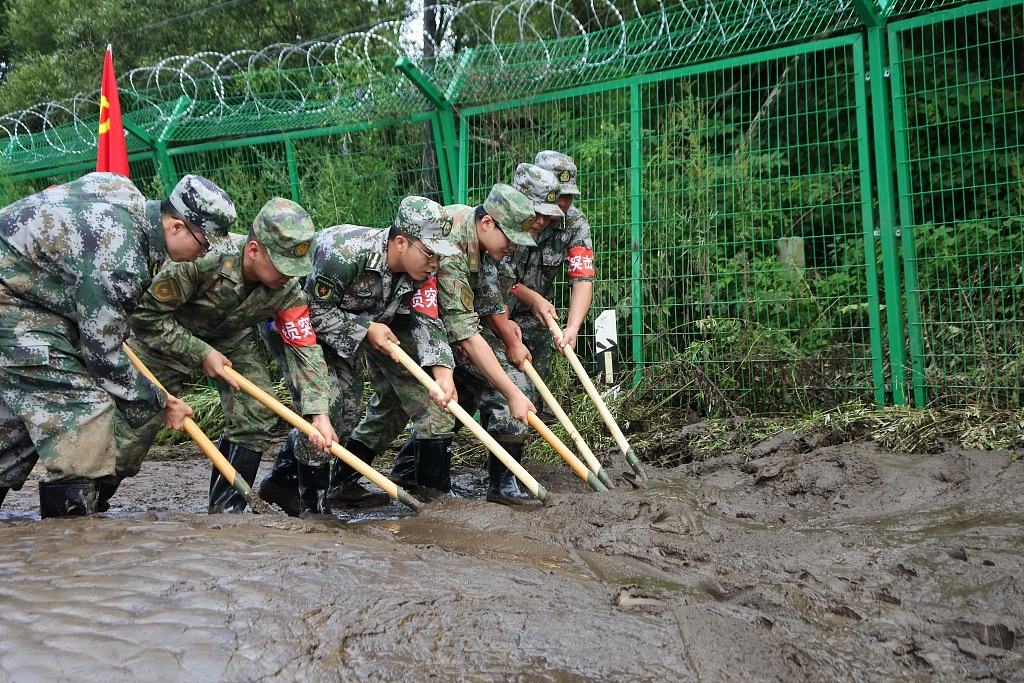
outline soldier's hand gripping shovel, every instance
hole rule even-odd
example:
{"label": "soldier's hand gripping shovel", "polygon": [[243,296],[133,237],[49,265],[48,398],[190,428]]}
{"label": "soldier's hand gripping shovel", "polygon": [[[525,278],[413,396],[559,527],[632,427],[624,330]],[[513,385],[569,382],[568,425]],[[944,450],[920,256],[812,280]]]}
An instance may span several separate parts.
{"label": "soldier's hand gripping shovel", "polygon": [[[196,423],[192,418],[186,418],[183,426],[184,430],[211,461],[220,473],[244,499],[250,506],[254,513],[279,514],[258,496]],[[130,347],[124,342],[123,347],[126,354],[137,370],[159,388],[166,392],[163,386]]]}
{"label": "soldier's hand gripping shovel", "polygon": [[[543,502],[547,495],[546,489],[516,461],[512,458],[510,454],[467,413],[455,400],[450,400],[446,408],[464,425],[512,472],[534,497]],[[439,385],[410,357],[397,344],[389,340],[392,349],[402,365],[421,382],[430,393],[444,394]]]}
{"label": "soldier's hand gripping shovel", "polygon": [[[423,508],[423,504],[406,491],[389,480],[339,444],[331,443],[331,453],[340,459],[392,497],[418,512]],[[280,417],[307,436],[317,430],[307,421],[229,366],[225,366],[224,370],[238,385],[241,389],[255,398],[273,411]]]}
{"label": "soldier's hand gripping shovel", "polygon": [[530,361],[526,360],[524,364],[524,371],[536,387],[549,408],[569,435],[586,461],[591,472],[596,475],[601,483],[608,489],[614,488],[611,480],[593,453],[571,421],[569,417],[562,408]]}
{"label": "soldier's hand gripping shovel", "polygon": [[[632,484],[641,487],[646,486],[648,477],[635,453],[625,438],[622,432],[572,348],[567,345],[561,350],[574,369],[585,389],[597,408],[610,432],[621,450],[636,476],[636,481],[630,480]],[[549,314],[549,328],[556,339],[561,337],[562,332],[555,318]]]}

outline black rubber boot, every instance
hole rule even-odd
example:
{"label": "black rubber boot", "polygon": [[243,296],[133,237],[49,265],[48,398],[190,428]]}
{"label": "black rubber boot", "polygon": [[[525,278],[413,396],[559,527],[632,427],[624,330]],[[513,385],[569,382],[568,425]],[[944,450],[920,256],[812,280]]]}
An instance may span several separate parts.
{"label": "black rubber boot", "polygon": [[40,513],[42,518],[49,518],[79,516],[86,516],[96,512],[97,496],[97,489],[95,480],[82,477],[78,477],[51,482],[40,482],[39,488],[40,502]]}
{"label": "black rubber boot", "polygon": [[[352,508],[385,505],[390,503],[390,496],[383,492],[372,492],[359,483],[361,476],[357,471],[342,461],[334,462],[334,470],[331,474],[328,496],[330,502]],[[372,465],[376,454],[364,444],[351,438],[345,444],[346,449],[368,465]]]}
{"label": "black rubber boot", "polygon": [[109,501],[116,492],[123,479],[115,476],[110,478],[110,481],[106,480],[97,480],[97,501],[96,512],[105,512],[109,510],[110,506]]}
{"label": "black rubber boot", "polygon": [[[521,487],[517,478],[495,455],[489,454],[488,462],[489,486],[486,501],[509,505],[520,505],[530,503],[534,497],[525,489]],[[505,440],[495,437],[498,442],[513,458],[517,462],[521,462],[522,456],[523,443]]]}
{"label": "black rubber boot", "polygon": [[411,436],[400,450],[397,456],[396,461],[389,475],[389,479],[396,484],[410,491],[414,491],[417,485],[416,475],[415,441]]}
{"label": "black rubber boot", "polygon": [[290,437],[282,447],[277,457],[273,468],[270,474],[263,478],[260,484],[258,494],[264,501],[277,505],[287,514],[294,517],[298,516],[301,509],[298,488],[298,468],[291,439]]}
{"label": "black rubber boot", "polygon": [[9,487],[0,487],[0,507],[2,507],[3,502],[6,496],[10,489]]}
{"label": "black rubber boot", "polygon": [[[247,505],[245,499],[235,490],[230,482],[226,481],[215,467],[212,471],[208,514],[225,513],[242,513]],[[254,483],[261,459],[262,453],[231,442],[222,436],[218,445],[220,451],[234,468],[251,487]]]}
{"label": "black rubber boot", "polygon": [[414,443],[416,458],[415,469],[418,493],[429,500],[446,497],[459,497],[452,491],[451,480],[451,450],[452,438],[440,439],[417,439]]}
{"label": "black rubber boot", "polygon": [[299,517],[306,520],[325,521],[337,523],[337,519],[332,512],[327,497],[327,491],[329,484],[329,463],[314,465],[297,462],[300,508]]}

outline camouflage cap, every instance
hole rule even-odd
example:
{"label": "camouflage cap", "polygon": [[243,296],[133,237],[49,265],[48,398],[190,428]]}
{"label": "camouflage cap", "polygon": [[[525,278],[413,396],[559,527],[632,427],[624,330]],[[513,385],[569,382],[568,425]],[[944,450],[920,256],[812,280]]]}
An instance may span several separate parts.
{"label": "camouflage cap", "polygon": [[511,186],[503,184],[496,184],[491,190],[483,204],[485,210],[511,242],[521,246],[536,247],[536,242],[529,232],[535,218],[535,207],[526,196]]}
{"label": "camouflage cap", "polygon": [[315,230],[311,217],[299,204],[287,199],[277,197],[268,201],[262,208],[253,223],[253,231],[256,238],[267,250],[274,267],[283,275],[298,277],[308,275],[312,269],[309,251]]}
{"label": "camouflage cap", "polygon": [[558,218],[564,217],[562,210],[554,203],[558,198],[560,185],[554,173],[532,164],[524,163],[518,166],[515,172],[513,183],[518,190],[532,200],[537,213]]}
{"label": "camouflage cap", "polygon": [[170,203],[186,222],[209,236],[226,236],[230,227],[238,217],[233,202],[224,191],[211,181],[199,175],[190,174],[182,177],[168,197]]}
{"label": "camouflage cap", "polygon": [[403,233],[420,241],[433,252],[441,256],[451,256],[459,254],[460,250],[446,239],[452,231],[453,223],[452,217],[438,202],[419,196],[408,196],[401,201],[394,224]]}
{"label": "camouflage cap", "polygon": [[581,195],[577,183],[577,177],[578,171],[573,159],[567,155],[556,151],[546,150],[537,154],[534,164],[555,174],[560,185],[560,194]]}

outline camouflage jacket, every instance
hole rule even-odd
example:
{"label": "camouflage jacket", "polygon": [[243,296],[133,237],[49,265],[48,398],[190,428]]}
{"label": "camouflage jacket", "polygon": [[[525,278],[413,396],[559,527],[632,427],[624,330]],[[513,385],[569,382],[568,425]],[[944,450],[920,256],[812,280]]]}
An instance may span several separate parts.
{"label": "camouflage jacket", "polygon": [[[569,284],[584,281],[594,281],[593,247],[590,227],[585,215],[576,206],[571,206],[564,219],[553,220],[537,238],[538,247],[520,249],[514,254],[512,267],[515,271],[516,279],[548,300],[552,300],[554,288],[552,284],[567,260],[570,264],[568,279]],[[524,313],[530,309],[522,305],[516,305],[515,313]]]}
{"label": "camouflage jacket", "polygon": [[448,240],[463,251],[459,255],[442,258],[437,272],[438,294],[441,319],[447,332],[449,342],[453,343],[467,339],[480,332],[479,318],[483,315],[490,315],[504,310],[504,295],[507,291],[508,283],[504,294],[498,276],[503,265],[495,262],[487,254],[481,254],[478,242],[474,207],[463,205],[452,205],[444,208],[453,216],[453,228]]}
{"label": "camouflage jacket", "polygon": [[167,257],[158,201],[148,201],[126,177],[109,173],[89,173],[74,181],[31,195],[0,210],[0,310],[9,310],[11,315],[0,317],[0,344],[11,349],[50,346],[81,357],[99,386],[111,395],[130,423],[142,422],[159,412],[163,398],[149,382],[138,375],[121,348],[129,333],[129,318],[150,281],[151,275]]}
{"label": "camouflage jacket", "polygon": [[372,322],[390,324],[397,315],[411,315],[410,325],[420,363],[425,367],[440,365],[454,368],[454,360],[437,312],[437,290],[433,277],[425,282],[415,281],[406,273],[394,274],[387,265],[388,230],[349,225],[340,225],[322,230],[314,240],[313,269],[306,281],[306,292],[310,302],[311,317],[315,331],[322,344],[340,357],[349,358],[356,356]]}
{"label": "camouflage jacket", "polygon": [[290,280],[284,287],[275,290],[261,285],[250,287],[243,281],[242,256],[247,237],[240,235],[229,235],[233,248],[225,246],[191,263],[172,263],[157,274],[131,319],[135,341],[175,358],[186,371],[197,369],[219,340],[234,340],[251,333],[253,327],[274,320],[284,342],[287,370],[295,380],[305,414],[327,414],[330,393],[323,353],[309,324],[307,302],[298,280]]}

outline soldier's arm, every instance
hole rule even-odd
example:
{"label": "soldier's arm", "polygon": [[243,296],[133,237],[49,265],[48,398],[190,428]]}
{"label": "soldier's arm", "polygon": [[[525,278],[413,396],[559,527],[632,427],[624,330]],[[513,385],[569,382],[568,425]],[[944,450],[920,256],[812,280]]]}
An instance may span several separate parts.
{"label": "soldier's arm", "polygon": [[526,422],[527,418],[527,412],[536,410],[532,403],[505,373],[486,340],[479,333],[466,339],[461,340],[460,345],[467,358],[508,401],[511,414],[516,419]]}
{"label": "soldier's arm", "polygon": [[283,348],[282,360],[297,395],[295,398],[303,415],[327,415],[330,393],[326,363],[312,324],[306,297],[294,279],[286,286],[290,295],[275,316],[275,326]]}
{"label": "soldier's arm", "polygon": [[564,349],[567,345],[575,349],[578,333],[591,307],[595,274],[595,267],[593,247],[589,223],[582,212],[576,210],[570,212],[567,222],[567,227],[570,234],[568,245],[568,279],[571,289],[568,319],[561,338],[556,342],[559,348]]}
{"label": "soldier's arm", "polygon": [[354,354],[365,337],[373,320],[367,313],[347,311],[340,306],[346,288],[362,271],[362,262],[357,259],[329,260],[318,250],[313,259],[313,271],[307,279],[305,292],[309,303],[310,317],[319,342],[330,347],[340,356],[348,358]]}
{"label": "soldier's arm", "polygon": [[172,263],[158,273],[144,295],[131,319],[133,337],[146,346],[160,350],[163,354],[177,357],[185,366],[199,368],[214,348],[194,335],[175,320],[173,314],[195,296],[199,282],[199,272],[195,263]]}

